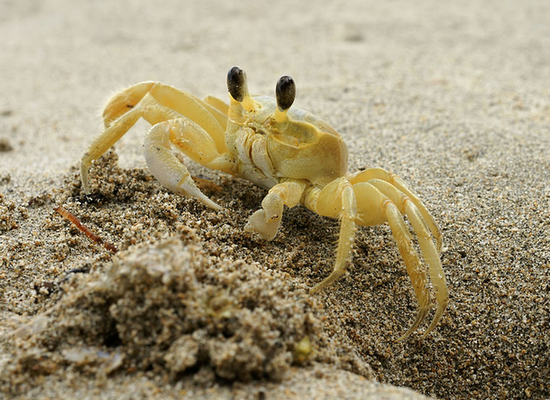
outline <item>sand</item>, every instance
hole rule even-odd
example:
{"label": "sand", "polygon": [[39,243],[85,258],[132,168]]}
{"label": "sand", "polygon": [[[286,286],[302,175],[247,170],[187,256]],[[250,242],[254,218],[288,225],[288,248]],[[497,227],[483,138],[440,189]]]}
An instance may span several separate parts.
{"label": "sand", "polygon": [[[0,3],[0,90],[0,390],[4,398],[97,398],[108,399],[221,398],[266,399],[289,398],[550,398],[550,51],[549,5],[542,2],[487,1],[479,4],[393,1],[317,2],[315,6],[282,0],[267,7],[256,2],[122,2],[98,4],[53,0]],[[225,208],[217,212],[165,190],[149,173],[141,149],[147,124],[140,122],[91,169],[94,201],[82,197],[78,164],[92,138],[101,131],[100,111],[111,94],[135,82],[157,79],[199,96],[226,96],[225,75],[233,64],[247,70],[251,92],[272,95],[278,77],[288,73],[297,83],[296,105],[316,113],[336,128],[348,144],[350,171],[378,166],[398,174],[417,192],[440,225],[445,239],[441,257],[449,288],[450,304],[440,324],[425,340],[420,337],[427,324],[405,341],[396,340],[413,322],[417,306],[412,287],[387,225],[360,229],[348,273],[327,290],[311,296],[307,290],[330,273],[339,224],[300,207],[286,211],[280,233],[267,243],[242,229],[267,192],[247,182],[187,162],[206,194]],[[119,252],[114,252],[91,240],[53,209],[62,205]]]}

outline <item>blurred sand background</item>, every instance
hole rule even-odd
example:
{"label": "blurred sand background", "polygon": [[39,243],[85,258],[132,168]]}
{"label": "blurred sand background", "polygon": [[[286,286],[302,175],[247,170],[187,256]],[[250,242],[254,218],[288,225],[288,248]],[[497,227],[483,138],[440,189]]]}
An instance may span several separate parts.
{"label": "blurred sand background", "polygon": [[[415,398],[423,395],[439,398],[550,398],[550,4],[539,1],[418,1],[278,2],[164,1],[71,2],[66,0],[24,1],[3,0],[0,4],[0,264],[1,325],[0,386],[5,396],[27,398],[308,398]],[[210,94],[226,99],[225,73],[235,64],[247,71],[251,92],[272,95],[278,77],[291,74],[297,84],[296,105],[321,116],[340,132],[349,146],[350,171],[378,165],[401,176],[419,194],[440,225],[445,237],[442,259],[450,291],[450,305],[439,327],[423,341],[418,332],[402,343],[394,340],[412,324],[416,308],[415,297],[387,226],[361,229],[349,273],[330,289],[311,298],[306,290],[329,273],[339,225],[300,208],[287,211],[281,233],[267,244],[241,232],[248,217],[260,205],[264,190],[191,164],[192,174],[213,180],[214,186],[207,193],[227,208],[220,214],[169,193],[151,179],[140,148],[147,125],[141,122],[115,146],[118,160],[112,154],[93,170],[94,186],[106,199],[98,205],[80,204],[77,165],[91,139],[101,130],[100,111],[111,93],[144,79],[161,81],[202,97]],[[128,347],[104,337],[83,323],[77,331],[64,328],[80,309],[69,300],[86,298],[86,288],[104,279],[113,262],[123,265],[169,237],[199,248],[207,266],[245,262],[251,287],[264,288],[264,274],[282,282],[274,304],[300,304],[315,351],[305,363],[280,366],[284,376],[278,383],[268,377],[233,384],[196,365],[184,374],[172,374],[157,361],[140,370],[137,355],[125,352],[123,364],[117,359]],[[52,210],[62,204],[122,252],[116,256],[90,241]],[[94,300],[86,300],[81,315],[95,315]]]}

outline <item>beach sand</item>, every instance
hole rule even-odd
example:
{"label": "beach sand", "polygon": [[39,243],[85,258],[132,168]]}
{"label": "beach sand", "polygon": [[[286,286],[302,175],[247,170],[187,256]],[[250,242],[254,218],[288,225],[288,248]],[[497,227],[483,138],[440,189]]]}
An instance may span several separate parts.
{"label": "beach sand", "polygon": [[[126,1],[104,4],[51,1],[1,2],[0,109],[0,391],[5,398],[196,399],[415,398],[550,398],[550,86],[550,5],[542,2],[485,1],[477,4],[391,1],[316,2],[315,6],[283,0],[269,6],[251,2]],[[317,114],[333,126],[348,144],[350,171],[379,166],[397,174],[415,190],[438,222],[445,240],[441,257],[450,295],[449,306],[436,330],[421,340],[426,324],[404,341],[397,340],[414,321],[417,306],[411,283],[387,225],[359,229],[348,272],[327,290],[311,295],[307,291],[331,272],[339,223],[299,207],[286,210],[278,236],[268,243],[242,229],[267,192],[247,182],[186,162],[206,194],[225,208],[219,212],[165,190],[150,174],[141,151],[147,124],[141,121],[90,169],[94,198],[83,198],[78,165],[90,142],[102,129],[101,110],[111,94],[131,84],[146,80],[162,81],[200,97],[213,95],[226,100],[226,72],[235,64],[247,71],[251,92],[271,96],[280,75],[291,75],[297,83],[296,105]],[[53,209],[63,206],[118,252],[90,239]]]}

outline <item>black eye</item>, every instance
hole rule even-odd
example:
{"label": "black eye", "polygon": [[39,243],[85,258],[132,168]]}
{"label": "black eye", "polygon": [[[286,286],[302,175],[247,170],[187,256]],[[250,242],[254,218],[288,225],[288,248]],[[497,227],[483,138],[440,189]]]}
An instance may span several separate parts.
{"label": "black eye", "polygon": [[278,80],[276,87],[276,94],[277,104],[280,110],[284,111],[290,108],[294,101],[296,93],[296,88],[295,84],[293,80],[290,76],[283,76]]}
{"label": "black eye", "polygon": [[234,66],[229,70],[227,78],[227,82],[228,90],[230,94],[236,101],[241,102],[243,101],[245,93],[244,89],[246,84],[246,75],[244,71],[238,67]]}

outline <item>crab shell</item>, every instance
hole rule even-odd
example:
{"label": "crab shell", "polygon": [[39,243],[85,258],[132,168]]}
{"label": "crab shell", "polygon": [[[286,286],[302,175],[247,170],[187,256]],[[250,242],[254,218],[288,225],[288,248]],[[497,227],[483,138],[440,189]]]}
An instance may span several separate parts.
{"label": "crab shell", "polygon": [[[259,151],[263,151],[268,156],[271,165],[258,167],[267,176],[273,178],[273,185],[286,178],[306,180],[315,185],[323,186],[347,174],[348,153],[346,144],[335,130],[325,122],[309,112],[295,107],[289,110],[288,119],[278,123],[274,117],[277,108],[277,104],[274,98],[263,96],[252,97],[256,107],[255,111],[249,112],[243,111],[242,115],[234,115],[230,114],[226,134],[226,141],[229,151],[234,154],[243,154],[243,137],[247,138],[254,134],[259,134],[266,139],[256,138],[263,143],[245,147],[251,149],[253,155]],[[245,156],[243,162],[247,162],[249,158]]]}

